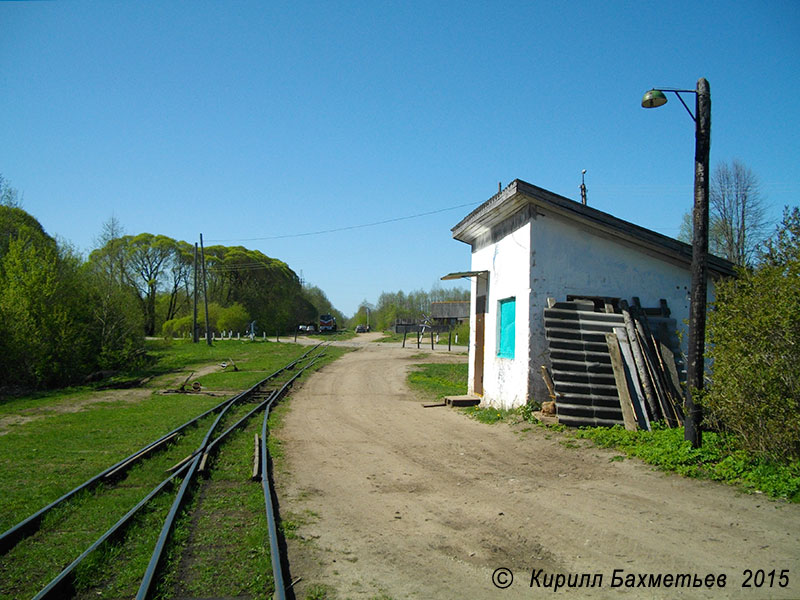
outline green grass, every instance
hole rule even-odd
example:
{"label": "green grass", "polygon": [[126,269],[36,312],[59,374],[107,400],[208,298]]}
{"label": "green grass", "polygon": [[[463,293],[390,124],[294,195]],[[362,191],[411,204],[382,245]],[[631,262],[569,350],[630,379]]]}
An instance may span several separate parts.
{"label": "green grass", "polygon": [[[203,386],[222,389],[246,388],[309,349],[291,344],[235,342],[216,342],[214,347],[177,342],[149,344],[156,361],[147,369],[157,376],[144,390],[98,391],[86,388],[9,399],[0,406],[0,417],[20,416],[32,420],[4,427],[8,431],[0,437],[0,532],[5,530],[105,468],[224,399],[200,394],[159,394],[159,388],[195,368],[233,359],[242,372],[222,374]],[[265,532],[263,497],[259,483],[251,482],[253,431],[260,431],[261,419],[255,414],[245,427],[221,444],[212,478],[194,491],[171,543],[163,571],[166,577],[156,597],[172,597],[178,580],[218,595],[268,595],[272,586]],[[0,599],[31,597],[166,476],[165,470],[196,448],[215,415],[211,415],[154,456],[132,468],[118,483],[83,493],[47,515],[40,530],[0,557]],[[101,546],[76,572],[75,584],[79,597],[121,598],[134,596],[179,481],[155,499],[120,537]],[[211,555],[193,551],[191,561],[184,550],[204,546],[216,549]],[[328,348],[322,363],[336,359],[344,350]],[[237,417],[232,414],[220,427],[220,432]],[[241,415],[251,407],[243,406],[231,411]]]}
{"label": "green grass", "polygon": [[[203,432],[194,427],[177,442],[144,463],[134,466],[119,483],[87,492],[47,515],[39,532],[22,541],[12,550],[0,558],[0,580],[4,581],[3,597],[30,597],[143,497],[149,489],[166,477],[164,470],[197,447]],[[110,561],[121,562],[113,578],[104,586],[111,597],[135,591],[157,536],[159,525],[171,503],[171,492],[166,491],[141,513],[123,538],[107,544],[76,571],[76,584],[79,588],[106,580]],[[76,456],[74,452],[66,452],[57,464],[38,463],[35,470],[21,473],[24,485],[11,488],[3,500],[13,505],[6,514],[15,515],[11,524],[33,512],[62,492],[66,491],[114,462],[105,451],[95,452],[88,451]],[[106,410],[99,408],[89,412],[110,416]],[[63,431],[80,430],[65,423]],[[90,464],[89,472],[76,477],[79,468],[85,471]],[[31,472],[44,477],[30,478]],[[10,475],[2,468],[3,479]],[[63,448],[69,448],[69,442],[63,441]],[[55,494],[47,498],[46,491]]]}
{"label": "green grass", "polygon": [[196,415],[219,403],[222,399],[199,395],[177,395],[149,395],[138,402],[112,401],[93,404],[78,412],[66,413],[39,411],[37,420],[12,427],[10,432],[0,438],[0,485],[4,491],[0,498],[0,529],[4,530],[107,467]]}
{"label": "green grass", "polygon": [[657,425],[652,431],[627,431],[619,426],[612,428],[586,428],[575,432],[576,436],[592,440],[599,446],[613,448],[633,457],[639,458],[664,470],[671,471],[690,477],[710,479],[736,485],[750,491],[760,491],[774,498],[781,498],[800,503],[800,461],[788,464],[781,464],[754,457],[744,452],[735,449],[731,440],[717,433],[704,432],[702,448],[693,449],[690,443],[684,440],[684,428],[668,429]]}
{"label": "green grass", "polygon": [[467,407],[461,409],[463,413],[480,422],[487,424],[492,424],[500,422],[507,422],[517,418],[518,411],[488,407],[473,406]]}
{"label": "green grass", "polygon": [[[246,389],[284,365],[298,355],[298,346],[293,344],[238,340],[215,341],[212,348],[203,343],[195,344],[181,340],[167,341],[148,341],[148,352],[157,361],[147,369],[147,375],[159,375],[178,371],[187,375],[192,371],[208,365],[220,365],[224,362],[229,365],[223,370],[220,366],[218,371],[198,378],[203,386],[208,389]],[[299,353],[305,353],[309,348],[304,348]],[[233,362],[239,370],[235,372]]]}
{"label": "green grass", "polygon": [[440,399],[446,396],[455,395],[462,395],[466,393],[467,387],[466,383],[468,368],[467,363],[461,364],[424,364],[414,365],[414,370],[408,374],[407,380],[411,388],[426,397],[433,399]]}

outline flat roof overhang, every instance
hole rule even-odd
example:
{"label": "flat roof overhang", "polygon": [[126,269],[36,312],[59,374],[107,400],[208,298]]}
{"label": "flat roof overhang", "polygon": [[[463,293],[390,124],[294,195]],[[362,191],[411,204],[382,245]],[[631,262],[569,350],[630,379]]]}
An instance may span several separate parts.
{"label": "flat roof overhang", "polygon": [[477,276],[488,276],[488,270],[482,270],[480,271],[475,271],[453,272],[441,277],[441,280],[453,280],[463,278],[469,278]]}

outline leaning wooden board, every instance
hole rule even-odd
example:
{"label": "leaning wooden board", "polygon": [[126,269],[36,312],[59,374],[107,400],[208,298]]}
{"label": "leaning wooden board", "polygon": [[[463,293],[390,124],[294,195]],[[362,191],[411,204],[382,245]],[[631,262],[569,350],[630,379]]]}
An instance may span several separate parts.
{"label": "leaning wooden board", "polygon": [[612,329],[617,338],[625,366],[626,375],[628,381],[631,385],[628,386],[633,393],[631,394],[632,404],[637,417],[637,421],[643,429],[651,430],[650,422],[648,417],[645,398],[638,381],[636,365],[633,356],[627,334],[626,329],[621,327],[616,327]]}
{"label": "leaning wooden board", "polygon": [[621,354],[617,337],[614,333],[607,332],[605,335],[610,357],[624,422],[626,430],[638,430],[638,426],[635,410],[628,386],[623,359]]}

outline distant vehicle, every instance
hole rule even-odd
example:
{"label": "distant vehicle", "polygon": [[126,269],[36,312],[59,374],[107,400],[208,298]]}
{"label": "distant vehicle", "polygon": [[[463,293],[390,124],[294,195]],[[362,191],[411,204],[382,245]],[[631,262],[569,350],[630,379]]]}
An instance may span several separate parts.
{"label": "distant vehicle", "polygon": [[332,332],[337,330],[336,319],[332,315],[328,314],[320,315],[319,326],[319,332],[330,331]]}
{"label": "distant vehicle", "polygon": [[360,324],[355,327],[355,333],[363,333],[367,332],[367,328],[365,324]]}

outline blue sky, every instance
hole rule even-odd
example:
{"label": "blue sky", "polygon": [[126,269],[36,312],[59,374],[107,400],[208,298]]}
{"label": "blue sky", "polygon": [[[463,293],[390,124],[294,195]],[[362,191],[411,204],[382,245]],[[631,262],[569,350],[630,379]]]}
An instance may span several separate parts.
{"label": "blue sky", "polygon": [[[798,205],[799,112],[791,103],[797,98],[800,67],[800,1],[781,2],[316,2],[0,2],[0,173],[24,195],[23,206],[51,233],[89,252],[108,218],[117,217],[127,233],[152,232],[194,243],[202,232],[207,244],[245,245],[287,262],[306,282],[321,287],[341,312],[352,314],[363,299],[375,302],[382,291],[430,289],[446,272],[469,269],[469,247],[452,239],[450,227],[516,177],[577,200],[582,169],[586,169],[589,205],[673,237],[692,202],[694,124],[674,97],[659,111],[640,108],[642,93],[654,86],[694,88],[699,77],[709,79],[712,95],[711,165],[739,158],[759,176],[771,219],[778,220],[783,205]],[[427,214],[417,218],[317,235],[297,235]]]}

